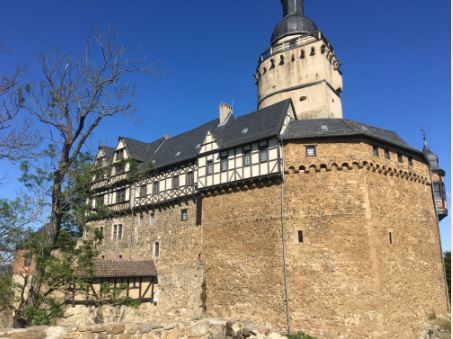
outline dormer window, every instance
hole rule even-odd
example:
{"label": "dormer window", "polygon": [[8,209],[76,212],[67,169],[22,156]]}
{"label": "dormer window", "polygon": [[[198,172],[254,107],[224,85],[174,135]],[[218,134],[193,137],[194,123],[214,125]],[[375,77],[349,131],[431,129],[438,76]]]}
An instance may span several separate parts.
{"label": "dormer window", "polygon": [[119,175],[124,173],[125,171],[125,164],[118,164],[114,166],[115,170],[115,175]]}
{"label": "dormer window", "polygon": [[124,159],[124,149],[123,149],[116,151],[116,160],[119,161]]}

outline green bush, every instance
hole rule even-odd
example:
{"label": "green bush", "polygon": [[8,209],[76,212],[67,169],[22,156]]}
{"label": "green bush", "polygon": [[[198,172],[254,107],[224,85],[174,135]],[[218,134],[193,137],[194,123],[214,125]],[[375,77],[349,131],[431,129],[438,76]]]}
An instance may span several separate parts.
{"label": "green bush", "polygon": [[309,335],[302,332],[296,332],[298,333],[285,334],[285,337],[286,335],[288,339],[316,339],[318,338]]}

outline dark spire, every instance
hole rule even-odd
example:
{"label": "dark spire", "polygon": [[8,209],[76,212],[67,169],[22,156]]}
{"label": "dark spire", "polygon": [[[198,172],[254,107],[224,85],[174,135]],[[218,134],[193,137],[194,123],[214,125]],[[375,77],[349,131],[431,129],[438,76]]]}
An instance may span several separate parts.
{"label": "dark spire", "polygon": [[304,14],[304,0],[281,0],[283,8],[283,15],[284,17],[288,15],[295,14],[305,15]]}

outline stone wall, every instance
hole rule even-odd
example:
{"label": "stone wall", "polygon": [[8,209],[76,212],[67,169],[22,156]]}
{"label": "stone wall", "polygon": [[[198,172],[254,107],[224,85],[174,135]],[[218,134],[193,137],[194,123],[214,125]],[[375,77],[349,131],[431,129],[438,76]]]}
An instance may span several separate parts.
{"label": "stone wall", "polygon": [[[393,152],[390,160],[372,156],[372,146],[355,140],[347,143],[317,143],[317,157],[305,157],[305,144],[290,144],[285,147],[285,155],[287,174],[285,180],[285,222],[287,233],[287,249],[290,305],[293,329],[306,329],[310,333],[323,337],[382,338],[415,338],[430,312],[447,313],[447,308],[436,219],[426,165],[415,158],[413,166],[409,167],[406,159],[401,165]],[[303,242],[299,242],[299,230],[303,235]]]}
{"label": "stone wall", "polygon": [[280,186],[275,183],[269,186],[257,187],[246,190],[232,190],[226,194],[212,195],[204,198],[203,235],[203,260],[207,268],[206,275],[206,310],[208,315],[219,317],[242,317],[246,319],[255,319],[264,320],[284,327],[284,297],[281,241],[280,200]]}
{"label": "stone wall", "polygon": [[17,339],[126,339],[174,339],[178,338],[197,339],[217,339],[230,338],[241,339],[245,338],[274,339],[283,339],[285,337],[271,327],[263,325],[259,325],[248,322],[227,321],[215,319],[206,319],[197,321],[183,323],[131,322],[101,324],[89,326],[82,325],[77,326],[33,327],[25,329],[0,329],[0,338]]}
{"label": "stone wall", "polygon": [[[196,203],[190,199],[153,210],[143,210],[143,225],[140,225],[140,213],[134,216],[128,215],[111,219],[93,222],[90,227],[104,227],[105,238],[99,249],[99,255],[106,260],[154,260],[158,274],[158,283],[156,287],[156,303],[145,303],[141,305],[137,312],[129,312],[130,319],[138,320],[144,317],[148,319],[166,319],[170,317],[179,320],[189,320],[200,316],[202,312],[202,306],[201,299],[204,269],[200,260],[202,249],[201,226],[196,225]],[[82,315],[79,320],[89,323],[94,321],[93,308],[82,306],[68,307],[67,315]],[[122,223],[125,231],[121,241],[111,239],[112,225]],[[103,316],[106,321],[118,321],[116,313],[111,311],[107,308]],[[181,209],[187,209],[188,215],[188,221],[181,221]],[[160,252],[159,257],[155,258],[154,247],[156,242],[159,242]],[[155,215],[152,221],[151,214]]]}

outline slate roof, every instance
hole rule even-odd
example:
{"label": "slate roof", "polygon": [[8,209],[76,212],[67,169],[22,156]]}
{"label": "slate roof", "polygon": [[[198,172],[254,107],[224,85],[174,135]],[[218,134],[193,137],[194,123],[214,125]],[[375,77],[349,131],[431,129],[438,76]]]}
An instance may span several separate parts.
{"label": "slate roof", "polygon": [[152,277],[157,276],[157,271],[154,263],[152,260],[146,261],[113,261],[95,260],[94,263],[94,277],[97,278],[127,277]]}
{"label": "slate roof", "polygon": [[99,147],[103,150],[105,154],[105,158],[107,162],[109,162],[113,160],[114,150],[114,148],[102,145],[102,146]]}
{"label": "slate roof", "polygon": [[203,125],[189,131],[170,138],[161,138],[149,144],[126,137],[122,137],[126,144],[126,147],[132,159],[142,162],[141,168],[145,169],[148,168],[147,163],[152,163],[152,168],[156,169],[195,159],[199,152],[208,131],[212,132],[221,150],[255,141],[279,134],[285,116],[291,105],[291,100],[286,100],[263,109],[237,118],[232,114],[226,124],[219,126],[219,119],[213,120]]}
{"label": "slate roof", "polygon": [[[292,104],[291,100],[289,99],[252,113],[238,117],[231,115],[226,123],[219,127],[219,119],[215,119],[203,125],[173,137],[164,137],[150,143],[144,142],[125,137],[121,137],[125,142],[131,158],[141,162],[140,169],[145,170],[149,168],[151,163],[153,169],[160,169],[196,159],[206,135],[210,130],[221,150],[227,149],[279,135],[285,117]],[[363,136],[398,146],[404,149],[419,153],[420,151],[412,148],[394,132],[345,119],[314,119],[312,120],[292,120],[282,136],[284,140],[350,136]]]}
{"label": "slate roof", "polygon": [[283,140],[303,139],[329,137],[348,136],[364,136],[382,141],[383,142],[398,146],[404,149],[420,153],[420,151],[409,146],[403,139],[398,136],[395,132],[375,127],[346,119],[314,119],[312,120],[295,120],[291,121],[283,136]]}

